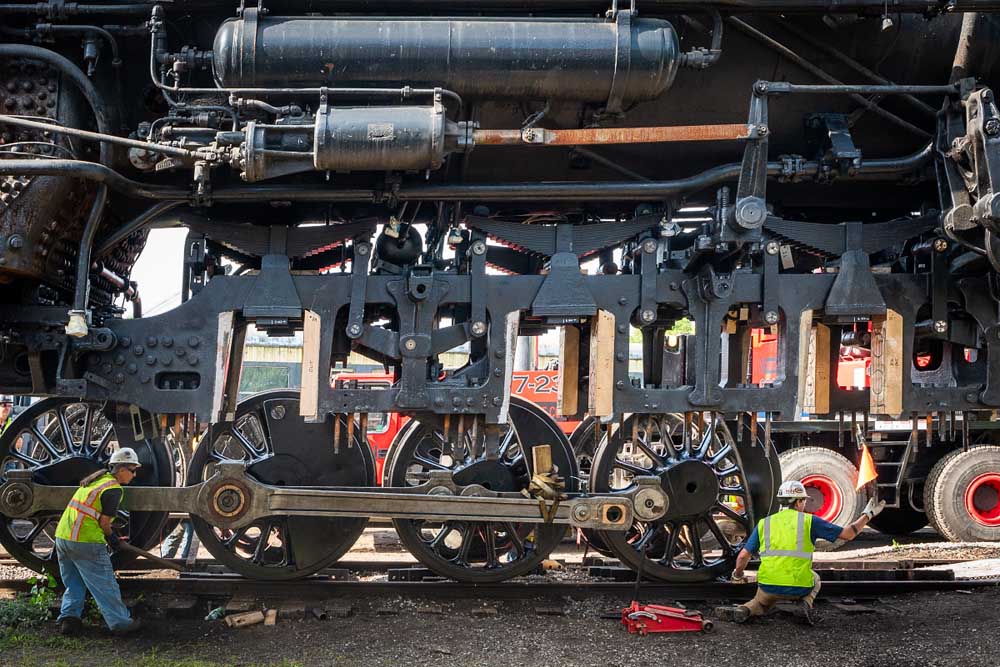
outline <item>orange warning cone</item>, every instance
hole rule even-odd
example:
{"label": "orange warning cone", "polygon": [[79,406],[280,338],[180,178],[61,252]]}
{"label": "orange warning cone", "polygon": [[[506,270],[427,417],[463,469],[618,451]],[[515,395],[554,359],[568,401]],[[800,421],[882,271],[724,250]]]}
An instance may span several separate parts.
{"label": "orange warning cone", "polygon": [[859,466],[858,477],[856,488],[858,491],[866,484],[876,479],[877,474],[872,457],[866,445],[862,445],[862,454]]}

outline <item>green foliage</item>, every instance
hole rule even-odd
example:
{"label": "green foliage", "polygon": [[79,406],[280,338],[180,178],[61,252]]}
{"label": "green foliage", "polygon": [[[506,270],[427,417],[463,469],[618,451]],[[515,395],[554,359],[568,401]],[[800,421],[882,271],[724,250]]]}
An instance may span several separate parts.
{"label": "green foliage", "polygon": [[50,575],[45,576],[33,577],[27,581],[32,585],[29,592],[14,599],[0,601],[0,627],[6,628],[27,627],[32,627],[50,620],[51,616],[50,608],[55,604],[57,581]]}

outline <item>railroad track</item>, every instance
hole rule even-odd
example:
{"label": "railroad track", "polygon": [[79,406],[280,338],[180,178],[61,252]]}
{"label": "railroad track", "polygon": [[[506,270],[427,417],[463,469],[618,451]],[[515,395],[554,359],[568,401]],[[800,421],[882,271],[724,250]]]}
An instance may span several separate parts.
{"label": "railroad track", "polygon": [[[396,596],[448,600],[468,598],[507,600],[533,600],[582,599],[600,596],[625,600],[635,594],[634,572],[631,579],[610,564],[590,566],[589,571],[620,578],[616,581],[594,579],[562,580],[534,578],[491,584],[468,584],[432,578],[431,573],[408,562],[352,561],[342,563],[343,567],[296,581],[261,581],[215,571],[211,560],[195,563],[201,568],[175,577],[150,577],[149,570],[137,569],[120,572],[119,582],[125,596],[141,597],[154,606],[192,608],[205,601],[218,605],[234,598],[273,601],[316,601],[330,599],[364,599]],[[902,559],[894,561],[848,561],[817,563],[817,570],[824,581],[821,597],[877,598],[882,596],[933,591],[966,590],[1000,585],[1000,578],[956,579],[951,571],[925,571],[917,568],[928,565],[961,562],[938,559]],[[673,600],[689,602],[746,599],[753,595],[755,584],[711,581],[687,584],[642,583],[640,588],[643,599]],[[27,580],[0,580],[0,592],[15,593],[30,590]],[[360,572],[385,572],[387,580],[361,581],[344,579]]]}

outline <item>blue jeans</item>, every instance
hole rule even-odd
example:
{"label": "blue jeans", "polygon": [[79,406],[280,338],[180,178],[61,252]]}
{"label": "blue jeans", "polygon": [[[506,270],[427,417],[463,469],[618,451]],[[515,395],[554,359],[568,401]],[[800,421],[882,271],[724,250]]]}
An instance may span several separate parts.
{"label": "blue jeans", "polygon": [[61,578],[66,589],[62,599],[59,619],[70,617],[82,618],[87,590],[89,590],[108,626],[112,631],[122,630],[131,623],[130,613],[123,603],[106,544],[102,543],[80,543],[56,538],[56,546]]}

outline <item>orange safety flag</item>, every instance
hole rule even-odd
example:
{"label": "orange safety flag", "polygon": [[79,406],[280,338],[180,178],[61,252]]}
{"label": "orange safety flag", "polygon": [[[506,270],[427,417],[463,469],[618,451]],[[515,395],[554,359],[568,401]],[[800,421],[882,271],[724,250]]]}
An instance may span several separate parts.
{"label": "orange safety flag", "polygon": [[856,490],[860,490],[863,486],[877,478],[877,474],[872,457],[867,446],[862,444],[862,454],[858,472],[858,478],[856,486]]}

